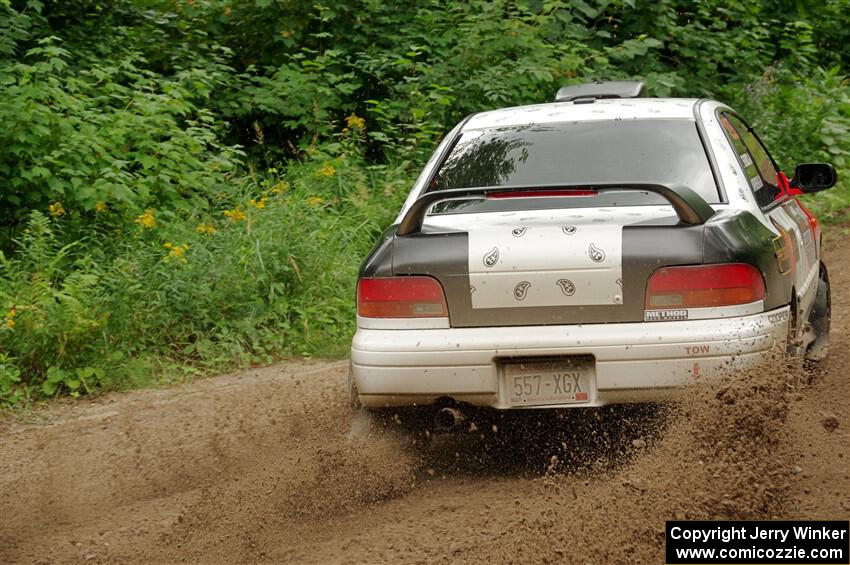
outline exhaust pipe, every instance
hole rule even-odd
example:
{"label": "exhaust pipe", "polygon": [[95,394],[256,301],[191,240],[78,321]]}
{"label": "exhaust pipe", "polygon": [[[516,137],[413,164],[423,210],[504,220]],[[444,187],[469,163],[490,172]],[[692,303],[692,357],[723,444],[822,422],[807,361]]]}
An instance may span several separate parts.
{"label": "exhaust pipe", "polygon": [[447,432],[456,429],[460,424],[466,420],[465,416],[459,409],[452,407],[444,407],[437,411],[434,419],[435,431]]}

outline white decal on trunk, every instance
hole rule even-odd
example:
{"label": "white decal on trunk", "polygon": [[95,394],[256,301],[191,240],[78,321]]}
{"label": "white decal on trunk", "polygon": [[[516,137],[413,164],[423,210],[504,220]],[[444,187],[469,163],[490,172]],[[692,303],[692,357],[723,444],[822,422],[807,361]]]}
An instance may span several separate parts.
{"label": "white decal on trunk", "polygon": [[566,226],[558,224],[528,227],[498,225],[483,227],[477,226],[469,230],[469,255],[468,262],[470,286],[476,290],[471,293],[472,308],[486,308],[554,306],[622,305],[622,225],[593,223]]}
{"label": "white decal on trunk", "polygon": [[648,322],[653,321],[670,321],[687,320],[689,315],[688,310],[686,309],[673,309],[669,310],[646,310],[644,319]]}

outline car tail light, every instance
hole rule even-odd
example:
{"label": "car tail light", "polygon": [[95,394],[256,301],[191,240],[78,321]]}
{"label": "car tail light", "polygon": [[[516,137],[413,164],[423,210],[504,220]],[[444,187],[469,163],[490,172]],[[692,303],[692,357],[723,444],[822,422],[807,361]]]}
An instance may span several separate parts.
{"label": "car tail light", "polygon": [[358,280],[357,295],[357,310],[359,316],[373,318],[415,318],[446,317],[448,312],[443,288],[436,279],[426,276],[401,276],[382,278],[366,278]]}
{"label": "car tail light", "polygon": [[709,265],[666,267],[656,270],[648,281],[645,303],[645,309],[717,307],[751,303],[765,298],[765,285],[761,272],[751,265],[739,263]]}

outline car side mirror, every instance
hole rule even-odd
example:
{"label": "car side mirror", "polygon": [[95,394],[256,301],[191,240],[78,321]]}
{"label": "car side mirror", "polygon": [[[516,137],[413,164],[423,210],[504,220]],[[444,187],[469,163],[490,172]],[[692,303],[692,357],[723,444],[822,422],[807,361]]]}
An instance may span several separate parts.
{"label": "car side mirror", "polygon": [[812,193],[821,191],[833,187],[837,181],[837,174],[835,169],[831,164],[817,163],[805,163],[797,166],[794,177],[790,183],[793,188],[797,188],[806,193]]}

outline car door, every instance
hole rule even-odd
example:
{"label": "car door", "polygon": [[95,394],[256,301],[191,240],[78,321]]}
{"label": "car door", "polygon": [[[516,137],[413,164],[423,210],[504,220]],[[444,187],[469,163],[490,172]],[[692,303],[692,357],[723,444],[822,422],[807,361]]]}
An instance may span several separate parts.
{"label": "car door", "polygon": [[743,169],[753,195],[768,225],[777,235],[773,242],[779,271],[792,277],[797,297],[798,319],[803,319],[812,306],[816,294],[819,265],[816,241],[816,223],[811,222],[795,197],[789,193],[786,179],[754,131],[738,116],[730,112],[721,112],[720,121]]}

